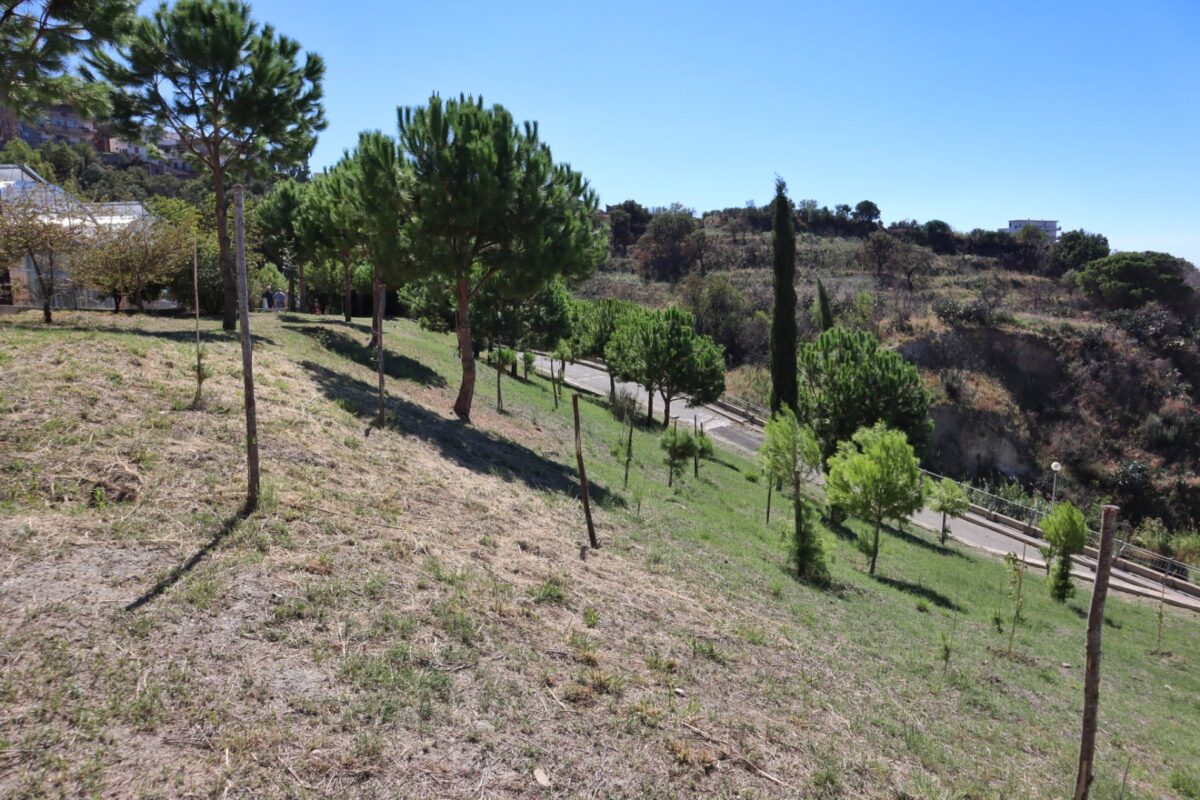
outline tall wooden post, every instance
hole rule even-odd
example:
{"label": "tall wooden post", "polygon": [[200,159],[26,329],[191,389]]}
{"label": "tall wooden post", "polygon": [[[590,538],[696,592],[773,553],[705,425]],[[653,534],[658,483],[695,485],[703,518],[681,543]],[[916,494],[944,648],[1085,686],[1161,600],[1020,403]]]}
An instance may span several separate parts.
{"label": "tall wooden post", "polygon": [[698,478],[699,466],[699,438],[697,418],[694,413],[693,418],[693,435],[696,440],[696,447],[694,451],[694,456],[693,460],[694,464],[694,478]]}
{"label": "tall wooden post", "polygon": [[198,242],[194,241],[193,268],[195,328],[196,350],[196,379],[197,383],[196,392],[193,402],[193,407],[198,408],[202,405],[203,400],[202,396],[203,370],[200,331],[200,314],[198,294]]}
{"label": "tall wooden post", "polygon": [[244,202],[242,185],[238,184],[233,189],[235,213],[236,255],[238,275],[238,307],[240,320],[246,426],[248,485],[246,508],[247,513],[256,509],[259,497],[260,479],[259,450],[258,446],[252,356],[252,340],[249,326],[248,285],[245,244]]}
{"label": "tall wooden post", "polygon": [[378,425],[381,429],[386,424],[386,405],[384,360],[383,313],[386,294],[386,285],[381,282],[376,285],[375,307],[377,346],[378,390]]}
{"label": "tall wooden post", "polygon": [[554,364],[554,359],[550,358],[550,378],[555,411],[557,410],[559,405],[559,399],[558,384],[555,377]]}
{"label": "tall wooden post", "polygon": [[1073,800],[1087,800],[1094,775],[1094,755],[1098,718],[1100,678],[1101,644],[1104,611],[1108,589],[1114,545],[1118,507],[1106,504],[1103,508],[1099,548],[1092,598],[1087,623],[1084,687],[1084,702],[1081,731],[1080,753]]}
{"label": "tall wooden post", "polygon": [[599,546],[594,527],[590,507],[588,484],[585,471],[582,451],[579,409],[578,402],[579,396],[576,392],[572,396],[575,437],[575,447],[577,458],[577,462],[580,479],[581,495],[584,508],[590,546],[598,550]]}
{"label": "tall wooden post", "polygon": [[634,412],[630,411],[629,428],[627,443],[624,476],[624,488],[628,489],[628,483],[630,467],[632,459],[632,447],[634,419]]}

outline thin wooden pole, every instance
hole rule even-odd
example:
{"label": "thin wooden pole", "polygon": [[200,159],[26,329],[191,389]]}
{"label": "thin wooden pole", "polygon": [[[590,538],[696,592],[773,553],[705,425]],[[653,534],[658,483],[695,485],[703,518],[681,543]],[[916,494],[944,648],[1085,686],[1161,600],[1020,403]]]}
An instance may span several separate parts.
{"label": "thin wooden pole", "polygon": [[580,482],[582,500],[584,508],[590,546],[594,549],[599,549],[599,545],[594,528],[590,507],[588,484],[585,471],[582,451],[579,408],[578,402],[579,398],[578,393],[573,393],[572,397],[575,437],[575,446]]}
{"label": "thin wooden pole", "polygon": [[378,399],[378,425],[381,429],[386,423],[386,406],[384,352],[383,321],[383,313],[386,294],[386,285],[381,282],[376,286],[375,309],[377,336]]}
{"label": "thin wooden pole", "polygon": [[559,406],[559,400],[558,385],[555,378],[554,359],[550,358],[550,378],[555,411]]}
{"label": "thin wooden pole", "polygon": [[694,478],[698,478],[699,468],[699,444],[698,425],[696,416],[693,414],[693,435],[696,440],[696,446],[694,452]]}
{"label": "thin wooden pole", "polygon": [[248,485],[246,511],[250,512],[256,509],[259,499],[260,477],[259,450],[258,446],[252,356],[252,341],[249,324],[247,267],[246,261],[243,187],[239,184],[233,188],[235,213],[236,251],[238,275],[238,302],[241,334],[246,430]]}
{"label": "thin wooden pole", "polygon": [[630,411],[629,428],[627,443],[624,476],[624,488],[628,489],[629,472],[632,459],[633,428],[634,422],[634,412]]}
{"label": "thin wooden pole", "polygon": [[1084,682],[1084,700],[1079,761],[1075,785],[1074,800],[1087,800],[1093,778],[1094,755],[1098,718],[1101,649],[1104,609],[1107,597],[1115,535],[1118,507],[1106,504],[1102,511],[1102,521],[1098,556],[1092,596],[1087,625],[1086,644],[1086,660]]}
{"label": "thin wooden pole", "polygon": [[193,402],[193,407],[199,408],[203,402],[202,393],[203,371],[200,326],[200,314],[198,294],[198,242],[194,240],[193,265],[193,279],[196,350],[196,379],[197,383],[196,392]]}
{"label": "thin wooden pole", "polygon": [[768,475],[767,478],[768,491],[766,513],[766,524],[769,524],[770,520],[773,483],[773,478]]}

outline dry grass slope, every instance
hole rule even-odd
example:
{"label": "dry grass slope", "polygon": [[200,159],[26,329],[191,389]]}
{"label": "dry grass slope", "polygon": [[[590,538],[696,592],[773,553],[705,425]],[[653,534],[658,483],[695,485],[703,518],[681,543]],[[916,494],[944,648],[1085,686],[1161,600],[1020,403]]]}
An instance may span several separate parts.
{"label": "dry grass slope", "polygon": [[[583,404],[602,550],[581,561],[582,514],[576,498],[568,416],[552,413],[545,383],[508,382],[506,414],[491,411],[495,377],[484,369],[473,428],[452,421],[453,343],[403,322],[388,323],[391,427],[371,430],[374,379],[365,326],[307,317],[254,316],[265,497],[261,512],[239,520],[244,462],[237,341],[205,323],[211,378],[204,409],[192,410],[190,329],[182,322],[65,313],[50,330],[24,316],[0,323],[0,796],[227,797],[804,797],[1054,796],[1068,773],[1078,671],[1030,640],[1028,663],[1009,662],[987,651],[996,567],[901,539],[882,558],[911,558],[905,579],[867,581],[849,544],[832,542],[836,584],[830,592],[796,584],[780,571],[778,532],[758,524],[758,489],[741,477],[748,464],[729,455],[675,493],[639,477],[632,492],[620,492],[612,425],[599,405]],[[1137,738],[1141,720],[1101,741],[1107,765],[1127,751],[1136,758],[1133,787],[1151,794],[1164,790],[1198,745]],[[1199,717],[1192,649],[1135,669],[1153,698],[1163,698],[1164,674],[1182,688],[1164,719],[1173,740]],[[929,644],[954,616],[967,665],[942,668]],[[985,569],[987,588],[929,588],[941,569],[966,569]],[[653,432],[638,432],[640,473],[659,471]],[[1119,604],[1125,627],[1141,630],[1153,612]],[[1077,619],[1065,611],[1044,626],[1047,637]],[[1190,620],[1171,619],[1172,630],[1195,632]],[[135,612],[123,607],[157,587]]]}

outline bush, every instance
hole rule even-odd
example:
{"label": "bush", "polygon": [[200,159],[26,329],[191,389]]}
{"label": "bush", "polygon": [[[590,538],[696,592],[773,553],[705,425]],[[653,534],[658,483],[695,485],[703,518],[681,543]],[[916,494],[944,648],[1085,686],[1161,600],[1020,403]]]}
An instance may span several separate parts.
{"label": "bush", "polygon": [[816,527],[815,515],[808,502],[801,498],[794,498],[796,519],[789,545],[789,565],[796,577],[818,583],[824,583],[830,578],[824,555],[824,548]]}
{"label": "bush", "polygon": [[675,477],[681,477],[688,463],[697,454],[697,442],[688,431],[673,428],[667,430],[661,437],[660,446],[666,454],[665,461],[669,470],[669,486]]}
{"label": "bush", "polygon": [[968,303],[962,303],[946,298],[936,298],[932,304],[932,309],[935,315],[945,324],[951,327],[967,325],[988,325],[990,316],[987,306],[982,301],[975,301]]}
{"label": "bush", "polygon": [[635,417],[638,409],[638,401],[636,392],[632,389],[628,387],[623,386],[617,389],[612,407],[612,411],[617,420],[623,422],[627,422]]}

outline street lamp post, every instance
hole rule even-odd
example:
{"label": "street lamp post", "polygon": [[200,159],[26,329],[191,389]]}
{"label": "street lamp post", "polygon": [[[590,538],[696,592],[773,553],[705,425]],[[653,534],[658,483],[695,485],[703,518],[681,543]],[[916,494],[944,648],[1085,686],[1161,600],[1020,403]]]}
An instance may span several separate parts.
{"label": "street lamp post", "polygon": [[1055,461],[1050,465],[1053,473],[1051,506],[1055,505],[1056,498],[1057,476],[1062,467],[1061,462]]}

